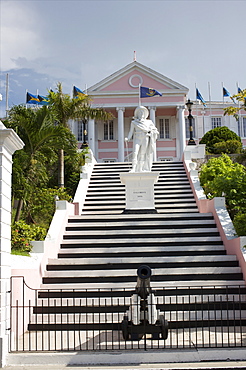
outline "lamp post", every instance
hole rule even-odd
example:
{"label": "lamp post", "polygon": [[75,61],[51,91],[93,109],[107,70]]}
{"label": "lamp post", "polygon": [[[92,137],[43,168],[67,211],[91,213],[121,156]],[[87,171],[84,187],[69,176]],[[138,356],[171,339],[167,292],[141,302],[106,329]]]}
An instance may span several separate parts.
{"label": "lamp post", "polygon": [[81,147],[83,148],[81,149],[84,149],[88,147],[87,138],[87,133],[86,126],[87,120],[85,119],[83,119],[83,142]]}
{"label": "lamp post", "polygon": [[186,105],[188,109],[189,115],[188,114],[189,125],[190,139],[189,137],[188,145],[196,145],[196,144],[193,138],[193,128],[192,124],[193,116],[191,114],[192,107],[193,103],[192,103],[189,98],[186,104]]}

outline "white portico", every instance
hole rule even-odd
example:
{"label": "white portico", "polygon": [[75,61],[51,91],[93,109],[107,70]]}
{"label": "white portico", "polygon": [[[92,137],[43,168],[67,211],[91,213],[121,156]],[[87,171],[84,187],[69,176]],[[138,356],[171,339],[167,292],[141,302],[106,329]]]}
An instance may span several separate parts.
{"label": "white portico", "polygon": [[187,98],[188,89],[176,82],[135,61],[96,84],[88,89],[88,94],[93,98],[93,107],[102,107],[113,114],[114,118],[108,122],[89,120],[87,129],[88,133],[87,141],[95,156],[98,162],[116,161],[123,162],[129,153],[131,156],[132,146],[132,142],[129,142],[127,149],[124,140],[129,131],[130,125],[135,109],[139,104],[139,84],[155,89],[162,93],[162,96],[156,96],[141,99],[141,105],[144,105],[149,111],[149,119],[153,121],[160,133],[156,143],[156,152],[154,155],[154,160],[159,160],[164,159],[169,160],[180,160],[186,144],[185,126],[184,109]]}

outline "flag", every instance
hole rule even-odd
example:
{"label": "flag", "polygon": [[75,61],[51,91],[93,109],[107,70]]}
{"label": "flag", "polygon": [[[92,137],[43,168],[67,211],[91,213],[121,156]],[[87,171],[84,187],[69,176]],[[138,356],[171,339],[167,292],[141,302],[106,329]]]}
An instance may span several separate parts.
{"label": "flag", "polygon": [[207,107],[205,102],[201,94],[197,88],[196,89],[196,99],[201,101],[205,108],[206,107]]}
{"label": "flag", "polygon": [[226,97],[231,97],[231,95],[227,89],[223,87],[223,96]]}
{"label": "flag", "polygon": [[143,98],[152,97],[156,95],[162,96],[162,94],[156,90],[152,88],[144,87],[140,86],[140,98]]}
{"label": "flag", "polygon": [[229,91],[225,88],[223,86],[223,97],[230,97],[231,99],[234,103],[235,105],[236,103],[234,99],[231,95]]}
{"label": "flag", "polygon": [[[239,86],[238,89],[238,94],[243,93],[243,92]],[[246,104],[246,97],[244,97],[244,104]]]}
{"label": "flag", "polygon": [[40,103],[38,104],[43,105],[48,105],[49,103],[48,97],[43,96],[39,95],[38,94],[38,98]]}
{"label": "flag", "polygon": [[83,96],[86,95],[84,92],[75,86],[73,86],[73,96],[74,98],[79,96]]}
{"label": "flag", "polygon": [[40,101],[37,95],[34,95],[27,92],[26,97],[26,103],[29,104],[40,104]]}

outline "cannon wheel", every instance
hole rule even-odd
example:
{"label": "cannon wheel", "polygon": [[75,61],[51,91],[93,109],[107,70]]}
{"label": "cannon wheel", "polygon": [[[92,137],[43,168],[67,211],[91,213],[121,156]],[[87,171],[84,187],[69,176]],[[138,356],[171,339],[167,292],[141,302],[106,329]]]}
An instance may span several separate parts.
{"label": "cannon wheel", "polygon": [[166,320],[165,319],[163,315],[162,314],[159,318],[160,325],[161,329],[161,335],[162,339],[166,340],[168,337],[168,321]]}
{"label": "cannon wheel", "polygon": [[121,324],[122,332],[123,339],[126,341],[127,340],[129,340],[129,333],[128,324],[128,320],[126,319],[124,319]]}

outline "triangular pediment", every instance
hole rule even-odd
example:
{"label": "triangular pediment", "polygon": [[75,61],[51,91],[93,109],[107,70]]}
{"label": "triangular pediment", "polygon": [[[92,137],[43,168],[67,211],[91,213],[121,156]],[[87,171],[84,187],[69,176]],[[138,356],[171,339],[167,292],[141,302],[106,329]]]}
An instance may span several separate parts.
{"label": "triangular pediment", "polygon": [[118,71],[92,86],[88,89],[88,93],[92,95],[102,94],[117,93],[131,93],[137,89],[138,89],[139,84],[143,86],[152,88],[157,90],[163,93],[174,94],[188,94],[188,88],[147,67],[143,65],[136,61],[134,61]]}

